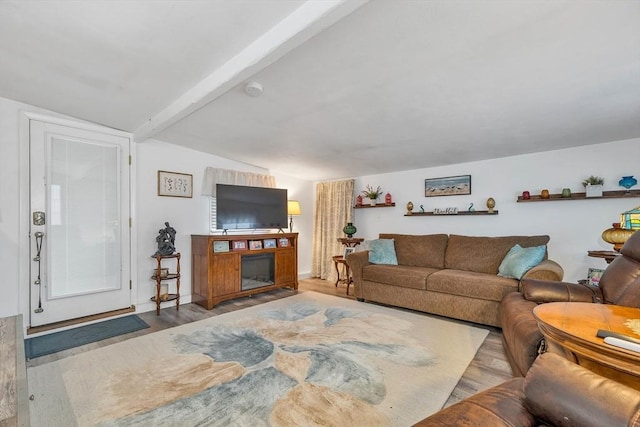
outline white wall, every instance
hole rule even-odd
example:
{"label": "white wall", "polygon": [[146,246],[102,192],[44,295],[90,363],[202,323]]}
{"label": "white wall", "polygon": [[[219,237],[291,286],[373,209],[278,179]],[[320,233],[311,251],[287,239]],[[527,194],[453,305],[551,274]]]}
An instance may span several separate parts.
{"label": "white wall", "polygon": [[[159,141],[151,140],[133,146],[135,169],[133,198],[134,242],[138,252],[132,257],[137,269],[137,275],[134,279],[134,293],[133,302],[139,311],[153,310],[155,306],[149,300],[153,293],[153,283],[150,279],[154,261],[149,257],[157,250],[155,239],[160,228],[168,221],[177,230],[176,245],[182,256],[181,302],[190,302],[191,285],[190,234],[209,234],[208,223],[208,198],[200,196],[204,169],[209,166],[265,173],[269,171],[249,165],[187,149]],[[0,257],[0,287],[2,294],[0,301],[0,317],[24,313],[24,323],[28,323],[28,283],[21,283],[20,269],[29,269],[29,253],[19,254],[21,242],[23,247],[28,247],[28,235],[21,236],[20,226],[29,220],[28,204],[24,209],[28,196],[28,188],[20,188],[19,176],[28,170],[28,158],[21,158],[19,117],[21,110],[57,117],[70,118],[56,113],[0,97],[0,176],[3,183],[0,187]],[[291,199],[295,196],[301,203],[303,215],[295,218],[294,232],[300,232],[299,265],[299,275],[309,277],[311,263],[312,205],[313,182],[276,174],[276,181],[279,188],[288,188]],[[193,174],[194,195],[191,199],[157,196],[157,170],[166,170]]]}
{"label": "white wall", "polygon": [[312,262],[311,258],[312,252],[313,225],[314,211],[314,182],[306,181],[276,173],[272,173],[276,178],[276,184],[278,188],[286,188],[288,191],[288,200],[298,200],[300,203],[301,215],[293,217],[293,232],[299,233],[298,240],[298,274],[299,278],[309,278],[311,275],[311,268]]}
{"label": "white wall", "polygon": [[[181,303],[191,302],[191,234],[209,234],[209,197],[201,196],[204,171],[207,166],[260,173],[270,173],[267,170],[155,140],[149,140],[136,145],[137,184],[136,188],[137,210],[136,215],[138,251],[136,262],[138,266],[137,311],[146,311],[155,309],[155,303],[150,302],[150,298],[154,293],[154,282],[149,279],[156,262],[150,257],[157,249],[156,239],[159,229],[164,228],[165,221],[177,230],[176,241],[176,250],[181,253]],[[294,220],[294,231],[300,232],[301,246],[299,250],[299,274],[308,276],[310,269],[310,250],[306,250],[311,234],[310,221],[313,215],[310,209],[303,209],[307,201],[303,196],[312,192],[312,182],[276,174],[276,183],[278,188],[288,188],[289,199],[300,196],[303,213],[300,220]],[[193,198],[165,197],[157,195],[157,170],[162,170],[193,174]],[[174,301],[163,303],[163,306],[172,306]]]}
{"label": "white wall", "polygon": [[[536,194],[544,187],[557,194],[565,186],[576,192],[582,192],[581,180],[592,174],[605,177],[605,190],[618,190],[617,182],[622,175],[640,176],[640,138],[569,149],[449,166],[356,178],[356,189],[363,189],[366,184],[381,185],[384,191],[391,192],[397,207],[355,210],[355,223],[358,228],[357,237],[374,238],[381,232],[428,234],[441,232],[474,235],[547,234],[551,236],[549,247],[550,257],[560,262],[568,280],[577,280],[585,277],[588,267],[605,268],[605,262],[585,255],[591,249],[610,250],[611,246],[600,239],[601,232],[619,219],[620,213],[640,204],[640,198],[536,203],[516,203],[516,198],[524,189]],[[261,172],[262,169],[158,141],[151,140],[137,145],[134,149],[136,164],[134,215],[137,249],[134,259],[138,268],[134,301],[140,310],[154,308],[148,301],[153,291],[150,275],[153,263],[150,257],[155,251],[155,236],[166,220],[178,231],[176,246],[183,255],[183,287],[184,303],[190,296],[190,234],[208,234],[208,200],[200,195],[204,168],[210,166]],[[28,209],[21,213],[20,204],[29,199],[27,189],[20,189],[18,177],[28,169],[28,160],[20,157],[19,120],[20,110],[65,117],[59,114],[0,97],[0,197],[0,290],[0,317],[23,313],[28,318],[28,303],[20,291],[29,285],[20,282],[20,266],[29,267],[29,254],[19,255],[20,239],[28,241],[28,236],[20,236],[21,214],[28,221]],[[314,187],[312,182],[276,174],[277,186],[289,189],[289,198],[300,200],[302,215],[294,218],[294,231],[300,232],[299,275],[308,278],[311,268],[312,229],[314,202]],[[495,197],[499,216],[403,217],[406,203],[411,200],[418,211],[420,203],[430,212],[436,207],[454,206],[464,210],[471,201],[479,211],[486,209],[484,203],[488,197]],[[424,198],[424,178],[472,174],[472,192],[470,196]],[[157,196],[157,170],[167,170],[194,174],[194,197],[190,199]]]}
{"label": "white wall", "polygon": [[[552,193],[560,193],[563,187],[568,187],[574,192],[585,192],[581,182],[591,174],[605,178],[604,190],[622,190],[617,181],[624,175],[640,176],[640,138],[628,140],[456,165],[360,177],[356,181],[356,188],[362,190],[368,184],[375,186],[380,185],[385,193],[389,191],[397,205],[391,208],[356,209],[354,218],[358,231],[356,237],[375,238],[381,232],[416,234],[440,233],[485,236],[546,234],[550,236],[549,257],[559,262],[565,270],[565,279],[574,281],[585,278],[589,267],[606,268],[605,260],[588,257],[587,250],[612,250],[612,246],[601,239],[601,232],[619,220],[620,213],[640,205],[640,198],[585,200],[527,203],[516,203],[517,197],[525,189],[536,195],[545,187]],[[464,196],[424,197],[424,179],[472,174],[472,195]],[[435,208],[452,207],[465,211],[472,202],[477,210],[486,210],[486,199],[492,196],[496,202],[497,216],[425,216],[404,217],[407,201],[413,201],[415,213],[422,203],[427,213]]]}

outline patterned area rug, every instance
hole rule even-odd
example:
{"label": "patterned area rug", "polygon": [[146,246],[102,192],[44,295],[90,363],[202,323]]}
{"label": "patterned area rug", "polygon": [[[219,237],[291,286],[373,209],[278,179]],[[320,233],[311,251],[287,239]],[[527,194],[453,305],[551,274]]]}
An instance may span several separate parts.
{"label": "patterned area rug", "polygon": [[30,403],[32,425],[174,426],[409,426],[441,408],[487,335],[486,330],[408,312],[311,292],[305,293],[154,333],[28,369],[29,392],[36,398]]}

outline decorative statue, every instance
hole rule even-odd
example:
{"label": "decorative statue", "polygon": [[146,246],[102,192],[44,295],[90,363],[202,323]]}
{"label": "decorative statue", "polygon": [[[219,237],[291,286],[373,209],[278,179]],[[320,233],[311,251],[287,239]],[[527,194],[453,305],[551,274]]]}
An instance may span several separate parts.
{"label": "decorative statue", "polygon": [[491,197],[489,197],[486,202],[486,205],[488,209],[488,213],[494,213],[494,208],[496,204],[495,200]]}
{"label": "decorative statue", "polygon": [[406,204],[407,211],[406,215],[412,215],[412,211],[414,207],[413,203],[410,201]]}
{"label": "decorative statue", "polygon": [[163,256],[172,255],[175,251],[175,238],[176,232],[175,228],[170,226],[169,222],[165,222],[165,228],[159,230],[159,235],[155,238],[158,245],[158,249],[154,255],[154,256],[163,255]]}

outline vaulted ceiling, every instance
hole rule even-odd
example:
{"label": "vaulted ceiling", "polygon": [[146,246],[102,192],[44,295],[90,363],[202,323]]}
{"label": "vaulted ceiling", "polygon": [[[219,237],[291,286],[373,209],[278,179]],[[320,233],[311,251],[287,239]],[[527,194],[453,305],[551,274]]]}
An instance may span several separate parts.
{"label": "vaulted ceiling", "polygon": [[[414,169],[565,148],[640,137],[640,1],[438,0],[305,1],[301,0],[162,0],[54,0],[42,1],[0,0],[0,96],[133,133],[138,143],[153,138],[310,180],[322,180]],[[262,84],[263,95],[251,98],[244,90],[248,81]]]}

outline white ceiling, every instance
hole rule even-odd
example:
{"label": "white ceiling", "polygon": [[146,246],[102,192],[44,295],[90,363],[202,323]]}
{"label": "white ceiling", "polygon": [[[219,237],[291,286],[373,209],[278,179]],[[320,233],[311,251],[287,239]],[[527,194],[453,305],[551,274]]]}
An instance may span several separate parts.
{"label": "white ceiling", "polygon": [[[640,137],[640,0],[597,1],[391,0],[352,1],[256,0],[109,0],[0,0],[0,96],[134,133],[139,142],[149,137],[311,180],[321,180],[431,167]],[[264,86],[264,95],[254,98],[243,93],[245,83],[256,80]]]}

